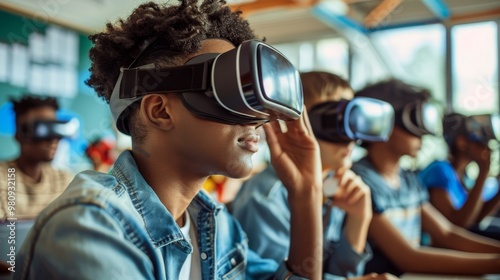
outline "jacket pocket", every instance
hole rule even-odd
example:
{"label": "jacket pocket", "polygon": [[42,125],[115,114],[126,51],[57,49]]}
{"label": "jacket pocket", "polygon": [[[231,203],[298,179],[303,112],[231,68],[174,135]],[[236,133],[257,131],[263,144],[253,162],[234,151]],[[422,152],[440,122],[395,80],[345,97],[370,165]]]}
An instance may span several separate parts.
{"label": "jacket pocket", "polygon": [[218,279],[226,280],[241,279],[245,279],[246,261],[243,247],[241,244],[237,244],[235,248],[228,252],[219,262],[217,267],[218,267],[217,271]]}

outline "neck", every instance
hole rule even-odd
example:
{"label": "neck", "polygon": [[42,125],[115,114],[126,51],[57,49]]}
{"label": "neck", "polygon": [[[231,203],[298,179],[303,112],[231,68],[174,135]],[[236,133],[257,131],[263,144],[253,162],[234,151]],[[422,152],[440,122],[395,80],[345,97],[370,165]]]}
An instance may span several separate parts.
{"label": "neck", "polygon": [[42,172],[42,162],[36,161],[33,160],[21,155],[16,161],[15,161],[19,169],[25,174],[36,182],[38,182],[41,180]]}
{"label": "neck", "polygon": [[[178,165],[179,162],[175,160],[174,156],[157,153],[151,153],[139,147],[135,146],[131,152],[143,177],[159,198],[162,203],[172,215],[179,226],[184,224],[183,214],[196,195],[201,189],[207,177],[197,177],[189,176],[191,172],[189,167],[183,167]],[[165,161],[165,157],[170,160]]]}
{"label": "neck", "polygon": [[373,148],[369,149],[368,158],[371,163],[382,177],[389,181],[394,181],[399,179],[399,162],[400,156],[395,154],[388,149],[383,149],[386,147],[381,145],[380,147]]}

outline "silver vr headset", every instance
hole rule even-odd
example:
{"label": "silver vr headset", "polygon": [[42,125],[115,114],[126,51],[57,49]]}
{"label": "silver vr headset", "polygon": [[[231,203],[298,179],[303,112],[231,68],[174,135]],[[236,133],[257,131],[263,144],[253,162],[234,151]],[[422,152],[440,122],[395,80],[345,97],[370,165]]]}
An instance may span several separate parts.
{"label": "silver vr headset", "polygon": [[263,123],[273,119],[294,120],[299,118],[303,109],[302,87],[299,73],[287,58],[274,48],[258,40],[250,40],[227,52],[219,54],[203,54],[192,59],[182,66],[163,68],[156,68],[151,64],[136,68],[122,69],[110,99],[110,107],[118,129],[121,133],[129,134],[128,127],[126,120],[136,102],[140,100],[144,95],[152,93],[178,93],[185,107],[198,117],[214,121],[229,124]]}
{"label": "silver vr headset", "polygon": [[469,139],[486,144],[491,140],[495,140],[500,141],[500,114],[492,114],[490,115],[476,115],[467,117],[465,124],[465,126]]}
{"label": "silver vr headset", "polygon": [[420,137],[427,134],[438,136],[442,135],[443,130],[442,125],[443,114],[440,106],[434,102],[426,101],[421,102],[416,102],[407,104],[400,110],[396,111],[395,125],[404,129],[408,132],[416,136]]}
{"label": "silver vr headset", "polygon": [[75,118],[67,121],[55,120],[36,120],[31,122],[25,123],[20,125],[19,135],[21,138],[35,141],[46,140],[60,139],[66,137],[70,138],[76,135],[78,131],[79,127],[79,121]]}
{"label": "silver vr headset", "polygon": [[308,112],[311,126],[316,137],[322,140],[335,143],[344,143],[359,140],[374,142],[382,142],[387,141],[392,132],[394,121],[394,111],[392,106],[387,102],[376,99],[365,97],[356,97],[351,100],[330,101],[318,104],[312,107]]}

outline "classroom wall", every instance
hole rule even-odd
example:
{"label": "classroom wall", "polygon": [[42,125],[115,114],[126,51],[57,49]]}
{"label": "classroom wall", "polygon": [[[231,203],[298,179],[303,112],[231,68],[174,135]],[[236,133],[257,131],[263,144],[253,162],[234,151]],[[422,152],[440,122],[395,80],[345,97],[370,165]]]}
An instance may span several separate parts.
{"label": "classroom wall", "polygon": [[[26,46],[29,50],[30,38],[31,33],[37,33],[43,38],[47,38],[49,30],[55,30],[70,35],[77,46],[77,53],[72,57],[76,57],[74,62],[70,65],[70,69],[76,70],[76,74],[70,79],[71,83],[68,87],[73,89],[70,96],[63,90],[59,92],[51,92],[47,89],[46,95],[54,96],[58,99],[61,109],[61,115],[75,115],[81,122],[81,129],[79,137],[62,145],[70,148],[70,158],[68,159],[58,151],[57,159],[75,172],[90,166],[88,161],[82,157],[86,144],[97,137],[108,136],[114,134],[111,125],[111,116],[107,104],[97,96],[92,89],[83,83],[89,76],[90,62],[88,56],[88,52],[91,47],[91,42],[87,39],[88,34],[83,34],[58,26],[51,25],[33,20],[28,17],[19,15],[4,11],[0,11],[0,42],[4,47],[8,45],[8,58],[0,57],[0,67],[8,68],[9,74],[16,66],[15,56],[12,50],[14,45]],[[0,114],[2,118],[0,122],[0,160],[7,160],[17,157],[19,150],[17,143],[12,137],[14,120],[9,116],[10,108],[10,98],[18,98],[30,90],[28,85],[22,86],[14,85],[11,79],[0,81]],[[59,68],[58,64],[48,61],[34,64],[32,56],[30,62],[31,66],[35,64],[41,67],[52,65]],[[57,83],[66,81],[57,77]],[[29,73],[27,79],[31,79],[33,74]],[[51,50],[45,45],[45,49]],[[38,94],[42,94],[43,90]]]}

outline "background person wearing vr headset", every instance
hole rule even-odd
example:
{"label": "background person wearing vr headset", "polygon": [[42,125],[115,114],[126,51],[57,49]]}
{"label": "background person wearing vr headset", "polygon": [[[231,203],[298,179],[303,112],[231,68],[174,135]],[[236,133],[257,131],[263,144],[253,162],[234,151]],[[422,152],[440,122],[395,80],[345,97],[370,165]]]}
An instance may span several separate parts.
{"label": "background person wearing vr headset", "polygon": [[[239,12],[232,12],[224,1],[185,1],[175,5],[162,5],[151,2],[140,5],[126,20],[119,20],[115,26],[109,23],[103,32],[90,36],[95,45],[91,50],[91,78],[86,82],[108,101],[118,129],[132,136],[132,149],[121,154],[108,174],[86,171],[77,175],[64,194],[42,212],[19,254],[14,279],[40,278],[63,279],[268,279],[297,279],[301,276],[316,279],[321,278],[321,171],[318,145],[314,138],[305,113],[301,115],[303,104],[299,73],[284,56],[268,45],[254,40],[255,36]],[[261,258],[248,248],[245,234],[238,223],[223,206],[201,191],[203,183],[210,175],[217,174],[242,178],[252,170],[252,155],[257,151],[257,126],[278,119],[287,120],[287,133],[275,133],[271,124],[264,124],[271,153],[271,160],[290,193],[292,237],[288,259],[277,261]]]}
{"label": "background person wearing vr headset", "polygon": [[[368,235],[374,256],[366,265],[366,272],[386,271],[398,275],[402,273],[428,273],[432,274],[475,275],[500,272],[500,243],[472,233],[451,223],[428,202],[428,193],[415,172],[401,169],[399,165],[400,158],[405,155],[415,157],[420,149],[423,135],[428,134],[439,135],[442,118],[439,108],[431,102],[427,91],[406,84],[397,80],[390,80],[368,86],[355,95],[375,98],[389,102],[395,109],[395,127],[388,141],[363,144],[368,152],[367,156],[355,163],[352,168],[371,189],[373,208],[373,216]],[[420,245],[422,231],[430,235],[432,247]]]}
{"label": "background person wearing vr headset", "polygon": [[[354,140],[361,138],[382,141],[386,140],[392,129],[393,121],[393,109],[388,103],[366,98],[348,101],[353,97],[353,91],[347,82],[335,74],[324,72],[308,72],[301,75],[304,93],[304,100],[315,136],[319,142],[323,172],[325,201],[323,205],[324,226],[323,279],[346,279],[343,277],[355,277],[350,279],[395,279],[394,275],[372,274],[360,277],[364,270],[364,264],[371,256],[371,250],[366,246],[366,236],[372,215],[370,190],[350,169],[352,163],[350,157],[355,144]],[[280,260],[286,257],[290,248],[290,209],[287,190],[277,175],[273,167],[269,166],[266,170],[254,176],[244,183],[231,205],[233,214],[240,222],[249,239],[249,247],[263,257]],[[370,112],[376,112],[380,117],[370,116]],[[364,127],[354,123],[365,123]],[[386,123],[381,127],[375,127],[382,123]]]}
{"label": "background person wearing vr headset", "polygon": [[[488,178],[490,170],[491,150],[488,145],[489,140],[500,140],[500,116],[496,114],[490,115],[477,115],[468,117],[457,113],[449,113],[443,118],[444,136],[449,148],[449,155],[448,160],[438,160],[433,162],[418,174],[429,190],[431,204],[443,214],[448,220],[457,225],[468,229],[478,234],[500,240],[500,224],[495,227],[495,222],[484,228],[478,224],[487,216],[494,214],[500,206],[500,192],[497,191],[496,195],[485,193],[485,183]],[[476,162],[480,170],[471,189],[466,188],[464,182],[467,178],[466,169],[471,162]],[[485,199],[483,195],[490,196]]]}
{"label": "background person wearing vr headset", "polygon": [[[12,100],[16,121],[16,130],[15,137],[20,147],[20,153],[18,158],[12,161],[0,163],[0,179],[7,183],[7,170],[14,167],[16,171],[16,179],[15,216],[19,219],[32,219],[52,201],[62,193],[74,176],[65,170],[55,169],[50,163],[54,158],[59,142],[63,135],[49,132],[54,125],[65,125],[56,120],[56,112],[59,108],[56,98],[26,95],[18,100]],[[7,184],[1,184],[0,189],[0,220],[5,220],[8,214],[7,205]]]}

